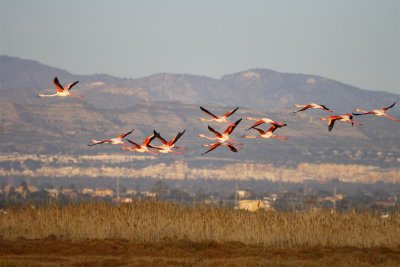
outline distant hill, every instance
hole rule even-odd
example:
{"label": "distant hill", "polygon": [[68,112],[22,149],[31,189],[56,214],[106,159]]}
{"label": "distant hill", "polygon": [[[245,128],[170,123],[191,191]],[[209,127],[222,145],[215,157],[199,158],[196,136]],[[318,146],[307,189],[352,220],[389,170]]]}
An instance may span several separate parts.
{"label": "distant hill", "polygon": [[[139,143],[156,128],[166,138],[171,138],[179,131],[187,131],[180,141],[181,145],[190,148],[185,156],[164,156],[159,159],[174,160],[178,158],[197,159],[190,164],[217,164],[216,159],[262,162],[291,166],[301,162],[356,163],[395,167],[400,157],[400,124],[383,118],[364,116],[356,118],[364,123],[361,127],[338,123],[332,132],[328,132],[326,122],[319,121],[319,117],[329,115],[325,112],[314,110],[296,114],[290,112],[294,103],[320,102],[335,110],[349,113],[355,107],[370,108],[388,105],[399,99],[399,95],[382,92],[367,91],[317,76],[300,74],[286,74],[267,70],[255,69],[224,76],[219,80],[200,76],[177,74],[158,74],[138,79],[123,79],[101,74],[85,76],[74,75],[64,70],[51,67],[32,61],[0,56],[0,152],[88,154],[94,153],[122,153],[117,146],[108,145],[88,147],[87,143],[92,139],[109,138],[135,128],[129,138]],[[198,118],[206,115],[199,108],[198,104],[205,104],[218,115],[239,105],[240,110],[232,116],[232,120],[249,116],[267,117],[287,122],[288,126],[278,130],[280,135],[289,136],[289,141],[273,140],[241,140],[241,136],[250,125],[249,121],[243,120],[233,135],[235,139],[244,142],[245,148],[235,155],[223,148],[212,152],[205,157],[200,157],[200,153],[206,150],[200,144],[205,143],[196,134],[208,132],[206,123],[199,122]],[[85,96],[85,100],[53,98],[40,99],[36,97],[37,92],[50,93],[54,91],[52,80],[57,75],[63,84],[79,79],[80,83],[72,90]],[[399,118],[399,105],[388,112]],[[226,125],[213,124],[216,129],[223,131]]]}
{"label": "distant hill", "polygon": [[350,112],[354,107],[361,107],[366,109],[388,105],[399,99],[399,95],[384,92],[370,91],[364,90],[332,80],[314,75],[282,73],[264,69],[253,69],[233,74],[226,75],[219,79],[193,75],[163,73],[137,79],[118,78],[102,74],[97,74],[85,76],[74,75],[64,70],[44,65],[38,62],[5,56],[0,56],[0,90],[2,90],[2,99],[16,103],[36,103],[31,99],[39,92],[53,92],[52,79],[57,75],[62,83],[66,83],[76,80],[81,81],[73,90],[88,96],[83,100],[99,108],[126,108],[138,103],[153,101],[171,101],[192,104],[231,106],[245,107],[256,110],[269,111],[283,110],[292,108],[294,103],[320,102],[340,113]]}

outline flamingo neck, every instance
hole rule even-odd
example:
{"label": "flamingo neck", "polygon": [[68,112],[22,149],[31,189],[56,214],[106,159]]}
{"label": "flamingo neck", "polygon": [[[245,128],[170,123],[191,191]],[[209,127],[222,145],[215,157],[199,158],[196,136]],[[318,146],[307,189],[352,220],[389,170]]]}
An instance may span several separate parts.
{"label": "flamingo neck", "polygon": [[38,94],[38,97],[53,97],[57,96],[57,93],[49,95],[43,94]]}
{"label": "flamingo neck", "polygon": [[255,121],[259,119],[252,117],[247,117],[244,119],[249,120]]}
{"label": "flamingo neck", "polygon": [[197,135],[202,138],[205,138],[209,140],[215,140],[218,138],[211,137],[201,134]]}

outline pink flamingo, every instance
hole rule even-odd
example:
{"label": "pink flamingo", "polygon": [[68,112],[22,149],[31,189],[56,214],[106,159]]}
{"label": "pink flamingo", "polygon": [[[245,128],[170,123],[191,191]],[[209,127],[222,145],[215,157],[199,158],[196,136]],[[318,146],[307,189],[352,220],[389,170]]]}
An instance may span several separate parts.
{"label": "pink flamingo", "polygon": [[104,140],[100,141],[96,140],[91,140],[91,144],[88,144],[88,146],[93,146],[99,144],[107,143],[124,145],[125,143],[121,140],[125,137],[133,132],[134,130],[131,131],[123,134],[122,134],[114,138]]}
{"label": "pink flamingo", "polygon": [[326,107],[326,106],[314,103],[309,103],[311,104],[303,105],[295,104],[294,106],[302,109],[295,111],[292,112],[295,113],[299,112],[304,111],[310,108],[317,109],[325,110],[326,111],[331,112],[333,111]]}
{"label": "pink flamingo", "polygon": [[233,110],[226,113],[220,116],[217,116],[212,113],[206,109],[200,106],[200,109],[212,117],[211,119],[200,118],[199,120],[204,122],[208,122],[213,121],[220,123],[226,123],[230,124],[231,122],[228,121],[227,118],[237,111],[239,109],[238,107]]}
{"label": "pink flamingo", "polygon": [[244,118],[247,120],[251,120],[256,121],[251,127],[246,130],[247,131],[260,125],[264,123],[266,123],[277,126],[278,128],[282,127],[287,126],[287,124],[282,122],[275,121],[268,118],[260,118],[262,119],[257,118],[249,117]]}
{"label": "pink flamingo", "polygon": [[180,147],[175,146],[175,144],[179,139],[185,132],[185,130],[182,132],[180,132],[173,138],[168,142],[163,138],[160,135],[160,133],[158,133],[154,130],[153,132],[156,137],[162,142],[162,146],[154,146],[149,144],[148,147],[158,149],[159,152],[162,153],[166,154],[169,153],[179,154],[183,154],[183,152],[180,152],[173,150],[175,148],[181,150],[186,150],[186,148]]}
{"label": "pink flamingo", "polygon": [[342,115],[338,116],[332,116],[320,118],[320,120],[327,121],[328,121],[328,130],[330,131],[333,129],[335,121],[348,122],[352,124],[352,125],[356,124],[357,125],[362,125],[362,124],[358,122],[353,120],[353,116],[352,115],[347,113],[347,114]]}
{"label": "pink flamingo", "polygon": [[214,135],[215,133],[215,137],[211,137],[201,134],[198,135],[198,137],[203,138],[205,138],[209,140],[215,140],[221,143],[231,143],[235,144],[242,145],[242,144],[234,140],[230,139],[230,135],[236,127],[241,121],[243,119],[239,119],[239,120],[232,124],[230,124],[222,134],[217,131],[210,126],[208,126],[209,131],[211,131]]}
{"label": "pink flamingo", "polygon": [[266,138],[264,139],[274,138],[284,140],[288,140],[288,138],[284,136],[274,135],[273,132],[277,129],[281,127],[282,126],[273,125],[266,131],[255,127],[253,128],[259,132],[259,134],[258,136],[242,135],[241,138],[253,139],[254,138]]}
{"label": "pink flamingo", "polygon": [[36,96],[41,97],[56,97],[54,96],[62,97],[66,97],[68,96],[77,98],[81,99],[84,97],[82,96],[77,96],[73,95],[69,92],[72,87],[76,85],[79,81],[76,81],[67,85],[64,87],[61,85],[57,77],[55,77],[53,81],[53,83],[57,91],[55,94],[48,95],[44,94],[39,94]]}
{"label": "pink flamingo", "polygon": [[159,155],[159,153],[158,152],[149,150],[150,145],[149,147],[150,142],[156,138],[156,135],[153,134],[153,135],[147,137],[142,144],[143,145],[140,145],[128,139],[127,141],[133,145],[132,147],[130,146],[125,146],[121,147],[122,150],[126,150],[131,152],[135,152],[143,153],[147,152],[154,155]]}
{"label": "pink flamingo", "polygon": [[389,119],[393,120],[397,122],[400,122],[400,120],[391,116],[387,114],[386,115],[386,110],[387,110],[393,107],[396,103],[395,101],[393,104],[387,107],[383,107],[379,109],[375,109],[370,111],[366,111],[361,109],[354,109],[354,112],[362,112],[362,114],[352,113],[353,115],[358,116],[362,115],[366,115],[370,114],[382,117],[385,117]]}

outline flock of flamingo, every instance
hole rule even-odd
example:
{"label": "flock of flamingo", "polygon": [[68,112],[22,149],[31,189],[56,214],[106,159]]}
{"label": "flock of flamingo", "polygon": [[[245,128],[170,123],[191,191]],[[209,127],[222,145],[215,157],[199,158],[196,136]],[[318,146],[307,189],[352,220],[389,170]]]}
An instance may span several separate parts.
{"label": "flock of flamingo", "polygon": [[[185,132],[185,130],[179,133],[167,142],[157,131],[153,130],[153,134],[145,139],[141,145],[127,139],[130,144],[125,143],[123,139],[134,131],[133,130],[113,138],[102,140],[91,140],[90,146],[107,143],[117,145],[121,145],[121,149],[131,152],[148,153],[155,155],[171,153],[178,154],[183,154],[186,148],[175,146],[175,144]],[[217,116],[205,108],[200,106],[201,110],[210,116],[209,118],[200,118],[199,120],[203,122],[209,122],[224,123],[228,124],[227,128],[221,133],[208,125],[208,129],[214,136],[208,136],[200,133],[197,137],[215,141],[210,144],[202,144],[209,149],[200,155],[204,155],[221,146],[227,147],[230,151],[235,152],[242,148],[243,144],[230,138],[230,135],[243,119],[241,118],[234,122],[231,122],[227,119],[236,112],[239,108],[237,108],[222,115]],[[284,140],[288,139],[287,137],[273,134],[278,129],[288,125],[286,123],[277,121],[267,118],[261,118],[245,117],[246,120],[256,121],[246,131],[253,129],[259,133],[255,135],[242,135],[241,138],[251,139],[258,138],[268,139],[273,138]],[[347,113],[343,115],[334,115],[320,118],[319,120],[328,121],[328,131],[332,130],[336,121],[345,122],[358,125],[362,125],[360,122],[353,120],[353,116],[370,115],[375,115],[380,117],[384,117],[400,123],[400,120],[387,114],[386,111],[394,106],[396,103],[395,101],[392,105],[368,111],[360,109],[354,109],[352,114]],[[80,82],[76,81],[63,87],[56,76],[53,81],[57,93],[48,95],[44,94],[38,94],[38,97],[73,97],[81,99],[84,97],[75,95],[70,93],[71,88]],[[294,106],[301,109],[292,112],[295,113],[301,112],[309,109],[319,109],[329,112],[334,112],[324,105],[312,103],[305,105],[294,104]],[[271,125],[266,131],[258,127],[263,123]],[[160,145],[151,145],[151,142],[155,139],[159,140]]]}

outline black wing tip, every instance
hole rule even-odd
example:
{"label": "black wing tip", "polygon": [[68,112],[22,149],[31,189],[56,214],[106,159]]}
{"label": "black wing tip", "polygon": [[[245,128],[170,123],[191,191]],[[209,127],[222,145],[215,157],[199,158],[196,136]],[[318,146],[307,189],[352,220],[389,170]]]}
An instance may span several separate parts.
{"label": "black wing tip", "polygon": [[241,118],[234,123],[236,125],[238,125],[242,120],[242,118]]}

